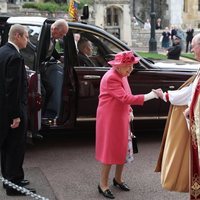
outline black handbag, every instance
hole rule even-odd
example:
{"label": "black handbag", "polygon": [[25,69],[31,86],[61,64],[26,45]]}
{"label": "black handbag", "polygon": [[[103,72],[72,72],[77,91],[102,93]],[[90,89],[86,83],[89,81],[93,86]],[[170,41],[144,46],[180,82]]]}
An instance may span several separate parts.
{"label": "black handbag", "polygon": [[137,139],[138,138],[134,135],[132,135],[132,140],[133,152],[134,154],[138,153]]}
{"label": "black handbag", "polygon": [[138,150],[137,139],[136,135],[133,134],[133,121],[131,121],[130,124],[131,134],[132,142],[133,152],[134,154],[138,153]]}

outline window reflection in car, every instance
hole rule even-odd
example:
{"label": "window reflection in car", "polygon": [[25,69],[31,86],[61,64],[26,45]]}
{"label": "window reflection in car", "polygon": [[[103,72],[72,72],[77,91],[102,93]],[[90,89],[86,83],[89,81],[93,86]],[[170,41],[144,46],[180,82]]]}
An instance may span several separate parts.
{"label": "window reflection in car", "polygon": [[75,32],[74,30],[74,35],[79,34],[80,36],[85,38],[91,42],[93,46],[93,52],[91,57],[90,55],[90,59],[94,62],[97,67],[103,67],[108,66],[108,64],[107,62],[112,59],[115,54],[121,51],[121,49],[116,46],[106,39],[98,35],[98,36],[94,34],[84,31],[80,32]]}
{"label": "window reflection in car", "polygon": [[20,51],[22,55],[24,58],[25,64],[29,69],[33,70],[34,66],[35,52],[37,48],[40,34],[41,30],[41,26],[37,26],[29,25],[27,26],[29,35],[29,41],[26,48],[21,50],[22,51]]}

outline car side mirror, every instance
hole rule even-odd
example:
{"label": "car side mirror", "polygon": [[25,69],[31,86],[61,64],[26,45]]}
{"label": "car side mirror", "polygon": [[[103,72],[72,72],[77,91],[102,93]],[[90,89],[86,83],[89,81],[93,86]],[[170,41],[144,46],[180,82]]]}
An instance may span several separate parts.
{"label": "car side mirror", "polygon": [[88,19],[89,17],[89,8],[87,4],[85,4],[83,8],[83,10],[81,18],[81,19],[85,20],[83,19]]}

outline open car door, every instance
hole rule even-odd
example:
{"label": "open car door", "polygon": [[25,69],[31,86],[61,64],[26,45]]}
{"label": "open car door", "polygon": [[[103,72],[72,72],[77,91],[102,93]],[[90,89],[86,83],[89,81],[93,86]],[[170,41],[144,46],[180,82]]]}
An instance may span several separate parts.
{"label": "open car door", "polygon": [[75,126],[77,111],[78,88],[76,74],[73,67],[78,65],[78,62],[76,52],[76,48],[74,42],[74,38],[72,32],[69,30],[67,34],[68,35],[63,38],[64,48],[64,64],[63,73],[64,73],[62,90],[61,97],[61,103],[60,112],[57,120],[57,124],[61,126],[63,126],[63,128],[72,128]]}

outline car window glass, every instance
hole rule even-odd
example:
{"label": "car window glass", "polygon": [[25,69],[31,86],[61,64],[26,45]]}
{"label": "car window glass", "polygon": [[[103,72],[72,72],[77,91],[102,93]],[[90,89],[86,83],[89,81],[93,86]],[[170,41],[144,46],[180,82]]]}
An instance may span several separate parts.
{"label": "car window glass", "polygon": [[[115,44],[105,38],[104,38],[98,35],[98,36],[92,33],[86,32],[87,31],[83,32],[84,31],[80,32],[74,32],[74,39],[78,33],[80,36],[81,37],[87,38],[92,44],[93,45],[93,49],[92,56],[90,57],[97,67],[107,66],[108,65],[107,62],[108,61],[110,57],[109,55],[113,55],[121,51],[123,49],[118,48]],[[76,38],[75,41],[75,46],[76,44]]]}
{"label": "car window glass", "polygon": [[29,41],[26,48],[21,50],[22,51],[20,51],[22,55],[24,58],[25,64],[28,68],[33,70],[34,59],[35,59],[34,57],[36,49],[38,45],[39,36],[41,31],[41,26],[35,26],[29,25],[27,26],[29,35]]}

